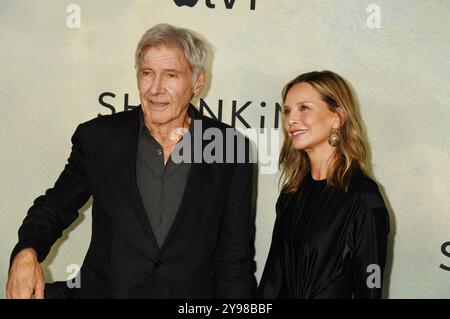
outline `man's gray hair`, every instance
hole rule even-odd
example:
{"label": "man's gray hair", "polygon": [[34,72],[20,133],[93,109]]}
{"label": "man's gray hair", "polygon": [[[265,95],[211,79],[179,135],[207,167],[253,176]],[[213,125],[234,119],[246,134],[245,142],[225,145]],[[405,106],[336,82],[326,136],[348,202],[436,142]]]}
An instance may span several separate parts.
{"label": "man's gray hair", "polygon": [[195,82],[200,72],[206,68],[206,61],[207,57],[206,44],[191,31],[183,28],[178,28],[168,24],[157,24],[144,33],[138,44],[135,54],[135,66],[138,71],[140,68],[141,57],[145,48],[150,47],[155,47],[161,45],[174,45],[182,50],[193,74],[193,81]]}

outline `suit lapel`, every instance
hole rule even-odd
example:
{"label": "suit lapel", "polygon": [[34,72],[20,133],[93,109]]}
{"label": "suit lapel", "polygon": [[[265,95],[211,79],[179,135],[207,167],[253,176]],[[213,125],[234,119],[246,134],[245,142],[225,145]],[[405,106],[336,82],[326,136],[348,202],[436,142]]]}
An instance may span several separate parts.
{"label": "suit lapel", "polygon": [[135,109],[128,112],[133,113],[130,125],[124,131],[122,135],[122,144],[124,145],[119,148],[124,151],[125,163],[118,163],[126,169],[121,170],[122,174],[121,179],[124,186],[126,195],[131,205],[133,211],[139,223],[148,237],[149,237],[155,247],[159,248],[156,240],[141,198],[138,189],[136,175],[136,162],[139,127],[139,119],[140,105]]}
{"label": "suit lapel", "polygon": [[[192,210],[194,205],[198,202],[198,199],[207,181],[210,171],[210,164],[204,162],[202,157],[200,163],[193,162],[189,173],[181,203],[173,223],[170,228],[161,248],[161,251],[175,234],[178,227],[189,214]],[[200,132],[194,132],[194,139],[196,134],[200,134],[201,140],[201,154],[202,154],[206,144],[203,138],[203,134],[205,129],[202,124]],[[202,120],[203,116],[192,105],[189,107],[193,108],[194,114],[194,120]]]}
{"label": "suit lapel", "polygon": [[171,239],[174,235],[178,227],[189,214],[191,211],[194,205],[198,202],[198,198],[206,182],[207,178],[209,174],[209,168],[207,164],[203,163],[199,163],[197,164],[193,164],[190,171],[181,203],[179,209],[161,248],[161,251]]}
{"label": "suit lapel", "polygon": [[[121,138],[121,143],[120,150],[123,150],[125,158],[124,163],[119,163],[119,167],[125,166],[125,169],[121,170],[121,181],[124,186],[126,195],[129,201],[139,223],[156,248],[158,249],[158,245],[151,226],[137,187],[136,170],[136,162],[139,127],[139,113],[141,111],[140,106],[135,109],[130,111],[131,121],[119,138]],[[189,173],[181,203],[176,216],[173,222],[160,250],[162,250],[174,235],[178,227],[189,214],[192,210],[193,206],[196,204],[209,175],[210,169],[210,165],[203,162],[203,156],[202,161],[198,163],[193,162]],[[202,120],[202,115],[193,106],[189,106],[194,109],[194,120]],[[201,155],[205,146],[205,141],[201,137]],[[204,127],[199,132],[195,133],[203,137]]]}

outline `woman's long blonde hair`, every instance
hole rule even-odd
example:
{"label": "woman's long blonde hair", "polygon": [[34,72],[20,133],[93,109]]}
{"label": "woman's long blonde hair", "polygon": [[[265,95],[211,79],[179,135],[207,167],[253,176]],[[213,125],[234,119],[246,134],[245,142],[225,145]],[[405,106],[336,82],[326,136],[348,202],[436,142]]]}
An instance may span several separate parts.
{"label": "woman's long blonde hair", "polygon": [[[309,84],[318,91],[322,99],[328,106],[331,111],[337,113],[339,108],[341,117],[343,114],[343,125],[338,129],[339,143],[335,146],[336,150],[334,158],[330,162],[327,174],[327,185],[347,191],[352,177],[356,169],[359,169],[365,173],[367,172],[366,161],[366,147],[363,141],[361,126],[356,111],[355,103],[350,89],[345,80],[335,73],[330,71],[323,71],[321,72],[313,72],[302,74],[286,84],[282,91],[283,109],[287,94],[294,85],[304,82]],[[284,129],[284,141],[281,150],[279,164],[282,173],[280,181],[282,181],[282,192],[295,192],[310,171],[310,162],[307,153],[302,150],[297,150],[293,148],[291,140]]]}

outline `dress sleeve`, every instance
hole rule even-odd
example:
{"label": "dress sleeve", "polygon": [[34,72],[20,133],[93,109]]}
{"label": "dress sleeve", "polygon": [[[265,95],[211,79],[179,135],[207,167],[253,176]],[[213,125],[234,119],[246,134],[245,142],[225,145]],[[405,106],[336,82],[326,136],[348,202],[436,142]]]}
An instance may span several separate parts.
{"label": "dress sleeve", "polygon": [[254,276],[254,234],[255,230],[254,221],[254,215],[252,211],[252,189],[254,166],[250,161],[246,163],[238,163],[232,177],[232,181],[222,221],[222,226],[219,243],[214,255],[214,297],[222,299],[246,299],[254,297],[256,286],[256,279]]}
{"label": "dress sleeve", "polygon": [[389,219],[388,212],[382,198],[377,189],[376,191],[368,192],[362,195],[361,201],[358,206],[358,210],[357,216],[353,224],[353,253],[352,260],[353,282],[353,297],[357,299],[377,299],[381,298],[383,277],[386,259],[387,242],[389,230]]}

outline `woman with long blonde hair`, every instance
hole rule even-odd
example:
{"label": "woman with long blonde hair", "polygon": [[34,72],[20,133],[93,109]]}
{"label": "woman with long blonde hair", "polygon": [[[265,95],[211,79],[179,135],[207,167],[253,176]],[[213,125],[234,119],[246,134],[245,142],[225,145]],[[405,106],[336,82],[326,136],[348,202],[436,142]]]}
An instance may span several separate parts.
{"label": "woman with long blonde hair", "polygon": [[351,91],[347,83],[338,75],[330,71],[304,73],[286,84],[282,92],[284,141],[279,161],[282,172],[283,187],[276,205],[277,214],[268,257],[258,290],[259,298],[380,298],[385,263],[389,220],[387,210],[377,185],[367,174],[366,157],[366,147],[362,138],[362,132]]}

